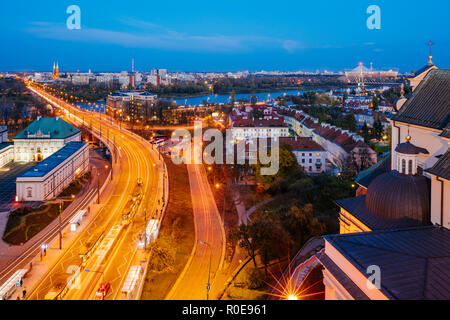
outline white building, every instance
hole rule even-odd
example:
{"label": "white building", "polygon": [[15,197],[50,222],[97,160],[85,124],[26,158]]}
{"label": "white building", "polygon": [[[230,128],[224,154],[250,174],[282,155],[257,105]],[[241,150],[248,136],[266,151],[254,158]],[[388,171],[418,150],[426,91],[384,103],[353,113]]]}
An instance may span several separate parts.
{"label": "white building", "polygon": [[292,147],[292,152],[295,156],[299,165],[303,167],[306,173],[311,174],[316,174],[324,172],[326,168],[327,151],[320,145],[314,141],[309,137],[296,137],[279,138],[280,146],[286,144]]}
{"label": "white building", "polygon": [[[365,194],[356,197],[335,201],[341,208],[339,216],[341,234],[325,236],[325,248],[321,254],[316,255],[324,267],[325,300],[369,299],[374,300],[446,300],[450,299],[450,279],[449,275],[450,235],[450,113],[448,98],[450,91],[450,70],[441,70],[429,65],[424,76],[422,71],[412,84],[415,90],[409,99],[401,99],[397,107],[398,113],[392,119],[392,153],[390,170],[374,172]],[[378,272],[380,286],[367,285],[373,282],[372,275]]]}
{"label": "white building", "polygon": [[0,126],[0,168],[1,168],[12,161],[13,160],[14,152],[13,142],[8,142],[8,135],[7,126]]}
{"label": "white building", "polygon": [[49,157],[28,170],[16,179],[16,191],[19,201],[42,201],[51,199],[59,195],[73,180],[82,175],[89,170],[89,148],[87,143],[72,141],[67,143],[64,147]]}
{"label": "white building", "polygon": [[73,75],[72,78],[72,83],[76,85],[85,85],[89,84],[90,75],[83,75],[79,74],[81,75]]}
{"label": "white building", "polygon": [[248,107],[234,108],[230,115],[230,119],[233,141],[238,140],[250,140],[260,138],[272,138],[289,137],[289,130],[288,125],[284,122],[284,118],[274,111],[271,106],[246,106]]}
{"label": "white building", "polygon": [[81,141],[81,134],[80,130],[58,117],[54,118],[38,118],[13,139],[14,143],[14,162],[22,162],[41,161],[48,157],[66,145],[70,141]]}

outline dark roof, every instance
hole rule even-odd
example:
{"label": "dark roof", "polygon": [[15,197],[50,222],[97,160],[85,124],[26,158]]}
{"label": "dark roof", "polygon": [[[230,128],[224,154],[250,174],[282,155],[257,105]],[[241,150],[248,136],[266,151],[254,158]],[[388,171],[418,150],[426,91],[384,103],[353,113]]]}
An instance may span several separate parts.
{"label": "dark roof", "polygon": [[14,144],[12,143],[14,142],[2,142],[4,143],[0,143],[0,150],[4,150],[3,149],[8,147]]}
{"label": "dark roof", "polygon": [[376,215],[368,210],[365,203],[366,199],[366,195],[355,197],[336,201],[337,205],[349,212],[368,227],[372,230],[378,230],[389,229],[402,228],[423,225],[421,222],[405,217],[394,219],[387,219]]}
{"label": "dark roof", "polygon": [[450,140],[450,122],[449,122],[446,127],[445,127],[440,135],[441,136],[447,138],[449,138]]}
{"label": "dark roof", "polygon": [[326,240],[363,274],[367,274],[367,268],[372,265],[378,265],[381,270],[381,290],[388,298],[406,300],[423,299],[446,300],[450,299],[450,230],[445,228],[433,226],[388,230],[350,234],[324,236]]}
{"label": "dark roof", "polygon": [[56,118],[41,118],[36,120],[32,123],[19,134],[14,139],[43,139],[43,137],[28,138],[28,134],[34,135],[39,132],[45,135],[50,135],[50,138],[46,139],[64,139],[73,136],[81,131],[75,127],[67,122],[58,117]]}
{"label": "dark roof", "polygon": [[446,127],[450,120],[450,69],[436,69],[430,71],[424,79],[414,91],[410,99],[408,99],[402,107],[397,115],[393,117],[393,120],[427,127],[437,129],[442,129]]}
{"label": "dark roof", "polygon": [[88,144],[84,142],[79,142],[71,141],[73,142],[68,142],[65,146],[41,162],[32,167],[18,177],[42,177],[51,171],[77,151]]}
{"label": "dark roof", "polygon": [[324,253],[320,253],[316,255],[316,256],[320,262],[333,276],[347,291],[355,300],[369,300],[368,296],[347,276],[328,256]]}
{"label": "dark roof", "polygon": [[446,153],[440,157],[440,159],[436,162],[434,166],[426,171],[430,173],[448,180],[450,180],[450,149],[448,149]]}
{"label": "dark roof", "polygon": [[292,147],[292,151],[325,151],[325,150],[321,145],[314,141],[309,137],[279,137],[279,142],[281,146],[285,144],[286,144]]}
{"label": "dark roof", "polygon": [[410,141],[408,141],[397,145],[395,151],[402,154],[407,154],[411,155],[423,153],[424,154],[429,154],[428,150],[427,150],[424,148],[418,147],[410,143]]}
{"label": "dark roof", "polygon": [[367,189],[370,183],[378,176],[383,173],[389,172],[391,169],[391,152],[388,152],[386,156],[385,156],[373,166],[359,173],[356,179],[356,183]]}
{"label": "dark roof", "polygon": [[413,77],[415,77],[425,72],[436,65],[433,64],[428,64],[424,66],[417,71],[415,71]]}
{"label": "dark roof", "polygon": [[430,217],[430,194],[429,179],[422,175],[405,175],[401,174],[396,171],[392,171],[380,175],[372,181],[367,190],[365,204],[368,210],[381,218],[390,219],[398,219],[406,217],[422,222],[428,222]]}

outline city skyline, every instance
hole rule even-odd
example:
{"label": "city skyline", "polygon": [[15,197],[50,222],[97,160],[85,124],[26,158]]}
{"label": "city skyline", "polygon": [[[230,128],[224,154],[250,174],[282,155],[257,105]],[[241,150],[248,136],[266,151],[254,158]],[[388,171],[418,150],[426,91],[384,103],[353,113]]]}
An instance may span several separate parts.
{"label": "city skyline", "polygon": [[[349,1],[345,6],[334,0],[325,4],[284,2],[274,8],[267,3],[242,3],[232,2],[225,8],[199,1],[195,4],[178,2],[171,4],[158,3],[129,5],[99,2],[77,1],[81,11],[81,30],[70,30],[65,26],[70,14],[65,13],[71,2],[53,3],[46,1],[42,3],[3,3],[1,24],[3,31],[2,42],[8,44],[8,49],[0,53],[0,71],[47,71],[54,61],[60,61],[61,71],[118,71],[131,69],[131,59],[135,58],[136,70],[147,71],[153,68],[164,68],[174,71],[196,72],[253,71],[265,70],[294,71],[300,70],[312,72],[318,70],[341,71],[355,66],[361,61],[368,65],[371,61],[375,68],[399,68],[401,72],[408,72],[421,66],[428,54],[427,41],[432,39],[435,44],[433,48],[434,63],[446,66],[449,62],[450,44],[445,33],[445,13],[450,8],[448,3],[432,1],[425,5],[417,1],[401,1],[394,4],[383,1],[377,2],[381,16],[381,29],[369,30],[365,22],[371,16],[366,11],[372,3],[367,1]],[[417,29],[416,23],[422,19],[422,9],[432,8],[435,19],[429,19]]]}

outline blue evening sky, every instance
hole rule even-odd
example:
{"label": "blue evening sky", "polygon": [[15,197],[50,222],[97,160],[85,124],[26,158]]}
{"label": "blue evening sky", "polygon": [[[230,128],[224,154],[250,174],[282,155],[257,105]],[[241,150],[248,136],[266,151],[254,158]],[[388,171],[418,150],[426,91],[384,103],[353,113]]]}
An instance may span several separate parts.
{"label": "blue evening sky", "polygon": [[[136,70],[147,71],[153,68],[166,68],[172,71],[178,71],[299,70],[313,71],[326,69],[336,71],[355,67],[360,61],[367,65],[372,61],[375,68],[397,67],[404,72],[422,67],[427,61],[428,50],[426,44],[431,38],[435,43],[433,50],[434,62],[442,68],[450,67],[450,18],[450,1],[446,0],[318,0],[314,1],[262,0],[193,1],[163,0],[155,1],[145,0],[139,1],[69,0],[9,1],[1,0],[0,5],[0,24],[1,30],[0,71],[50,71],[54,61],[58,61],[62,71],[116,71],[131,70],[131,58],[135,59]],[[67,6],[77,4],[81,9],[81,30],[70,30],[66,28]],[[366,25],[368,5],[374,5],[381,7],[381,30],[369,30]]]}

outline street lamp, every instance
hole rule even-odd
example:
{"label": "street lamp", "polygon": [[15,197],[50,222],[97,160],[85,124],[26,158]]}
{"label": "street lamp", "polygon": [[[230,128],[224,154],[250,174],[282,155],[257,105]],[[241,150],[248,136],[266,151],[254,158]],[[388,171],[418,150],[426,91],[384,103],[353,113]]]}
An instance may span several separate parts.
{"label": "street lamp", "polygon": [[212,250],[210,244],[205,241],[200,241],[201,244],[203,244],[207,245],[210,250],[209,268],[208,275],[208,281],[206,289],[207,291],[207,300],[209,300],[210,282],[211,268]]}

